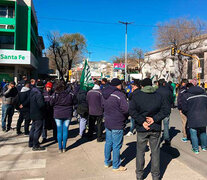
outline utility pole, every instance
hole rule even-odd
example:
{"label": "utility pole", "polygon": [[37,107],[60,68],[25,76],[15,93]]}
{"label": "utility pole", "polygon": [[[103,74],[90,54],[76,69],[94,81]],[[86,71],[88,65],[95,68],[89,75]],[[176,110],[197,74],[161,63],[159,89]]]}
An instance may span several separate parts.
{"label": "utility pole", "polygon": [[127,67],[127,27],[128,25],[134,23],[132,22],[125,22],[119,21],[119,23],[124,24],[126,26],[125,39],[125,82],[129,81],[128,80]]}

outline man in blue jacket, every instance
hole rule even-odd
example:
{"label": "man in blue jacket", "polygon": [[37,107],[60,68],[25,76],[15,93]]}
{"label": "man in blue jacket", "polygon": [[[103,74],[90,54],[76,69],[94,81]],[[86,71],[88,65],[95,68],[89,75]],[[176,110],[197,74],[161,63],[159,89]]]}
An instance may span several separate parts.
{"label": "man in blue jacket", "polygon": [[96,81],[94,86],[92,90],[90,90],[87,94],[87,100],[89,108],[89,122],[88,139],[90,140],[92,139],[94,130],[95,128],[95,124],[97,121],[97,142],[103,142],[104,139],[102,137],[102,122],[103,116],[102,99],[102,94],[100,88],[99,83]]}
{"label": "man in blue jacket", "polygon": [[111,166],[112,165],[111,154],[112,150],[113,152],[113,170],[116,171],[124,171],[128,170],[125,167],[121,166],[120,151],[121,148],[123,143],[123,136],[124,132],[125,122],[128,117],[128,105],[126,97],[121,91],[122,85],[121,87],[121,82],[119,79],[115,78],[111,81],[111,86],[109,86],[103,89],[102,93],[103,97],[103,102],[104,114],[106,133],[105,154],[105,167],[107,168]]}
{"label": "man in blue jacket", "polygon": [[41,136],[43,123],[45,108],[44,98],[42,94],[42,93],[44,86],[43,82],[41,81],[40,80],[37,84],[37,87],[33,87],[30,94],[30,117],[32,121],[32,125],[29,136],[29,147],[33,147],[33,149],[31,150],[36,151],[45,150],[45,148],[44,147],[40,147],[39,142],[39,137]]}
{"label": "man in blue jacket", "polygon": [[160,145],[161,123],[162,120],[169,115],[169,109],[166,104],[164,98],[159,94],[155,90],[152,86],[152,79],[146,78],[141,82],[142,90],[134,94],[130,102],[129,112],[131,116],[135,120],[137,133],[137,149],[136,164],[136,168],[137,180],[143,180],[144,168],[144,164],[145,160],[144,159],[147,142],[149,141],[151,152],[151,171],[153,180],[160,180]]}
{"label": "man in blue jacket", "polygon": [[190,87],[187,89],[185,94],[183,95],[182,102],[182,111],[187,117],[187,125],[190,129],[190,133],[192,144],[192,150],[195,154],[199,154],[198,133],[200,134],[201,148],[203,151],[207,151],[207,137],[206,133],[207,119],[206,120],[207,114],[207,95],[205,92],[205,90],[198,86],[193,86],[192,84],[187,86]]}

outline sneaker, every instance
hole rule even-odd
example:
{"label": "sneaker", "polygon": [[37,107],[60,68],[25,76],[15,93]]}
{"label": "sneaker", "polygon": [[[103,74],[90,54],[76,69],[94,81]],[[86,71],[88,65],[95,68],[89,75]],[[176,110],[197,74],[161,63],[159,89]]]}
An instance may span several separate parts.
{"label": "sneaker", "polygon": [[134,134],[130,131],[129,131],[126,136],[128,137],[133,135]]}
{"label": "sneaker", "polygon": [[65,153],[66,151],[66,149],[62,149],[64,150],[61,152]]}
{"label": "sneaker", "polygon": [[187,138],[182,138],[181,140],[186,143],[188,140]]}
{"label": "sneaker", "polygon": [[106,168],[110,168],[112,166],[112,162],[108,165],[105,164],[104,167]]}
{"label": "sneaker", "polygon": [[61,148],[60,150],[59,148],[58,153],[61,154],[62,152]]}
{"label": "sneaker", "polygon": [[45,147],[33,147],[32,150],[35,151],[44,151],[45,149]]}
{"label": "sneaker", "polygon": [[195,154],[199,154],[199,150],[192,149],[192,150]]}
{"label": "sneaker", "polygon": [[125,167],[121,166],[117,169],[114,169],[112,170],[116,172],[121,171],[126,171],[128,169]]}
{"label": "sneaker", "polygon": [[207,149],[206,148],[202,148],[202,151],[205,152],[207,151]]}
{"label": "sneaker", "polygon": [[2,128],[2,131],[6,131],[6,128]]}

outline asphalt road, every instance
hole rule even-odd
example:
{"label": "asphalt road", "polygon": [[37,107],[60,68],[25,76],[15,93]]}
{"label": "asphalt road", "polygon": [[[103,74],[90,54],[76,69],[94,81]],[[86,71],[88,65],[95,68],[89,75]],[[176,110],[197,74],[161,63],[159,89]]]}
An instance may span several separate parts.
{"label": "asphalt road", "polygon": [[[13,119],[12,127],[15,128],[6,134],[0,130],[0,180],[15,180],[26,179],[45,180],[43,179],[52,180],[117,180],[136,179],[135,170],[136,144],[136,135],[129,137],[124,136],[124,143],[122,149],[122,163],[129,169],[125,172],[118,172],[120,173],[113,172],[111,168],[107,169],[104,168],[104,143],[97,143],[95,140],[88,142],[78,136],[78,125],[76,119],[73,120],[69,129],[69,135],[67,152],[60,154],[58,152],[57,143],[50,141],[44,145],[47,149],[41,152],[34,152],[29,148],[27,147],[28,143],[28,137],[21,136],[17,136],[15,130],[18,115],[16,112]],[[171,125],[172,145],[171,147],[162,146],[161,157],[161,175],[163,179],[170,180],[180,179],[183,180],[187,179],[190,180],[205,180],[207,176],[206,172],[207,154],[203,152],[198,155],[193,154],[191,151],[191,147],[190,142],[186,143],[181,142],[181,121],[177,110],[173,110],[172,112],[170,124]],[[150,170],[150,154],[149,150],[146,154],[146,162],[145,175],[146,179],[151,179]],[[49,131],[49,140],[52,135],[52,131]]]}

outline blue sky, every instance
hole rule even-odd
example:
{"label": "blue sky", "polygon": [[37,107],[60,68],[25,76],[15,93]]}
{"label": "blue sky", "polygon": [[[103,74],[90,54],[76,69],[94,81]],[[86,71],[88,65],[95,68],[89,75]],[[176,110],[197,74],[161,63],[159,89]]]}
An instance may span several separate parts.
{"label": "blue sky", "polygon": [[[92,52],[90,60],[97,61],[103,60],[110,61],[112,56],[118,55],[122,52],[124,52],[125,44],[125,26],[117,23],[119,21],[123,21],[134,22],[134,25],[130,25],[128,28],[128,52],[129,52],[136,47],[144,49],[146,51],[154,50],[154,44],[155,40],[154,36],[155,28],[150,26],[141,26],[144,25],[155,25],[159,22],[164,22],[169,20],[169,19],[181,17],[186,17],[190,19],[200,18],[202,20],[207,21],[207,15],[206,10],[207,4],[207,0],[34,0],[34,3],[37,14],[39,25],[39,34],[44,37],[45,44],[48,48],[48,44],[46,35],[51,31],[58,31],[61,33],[75,33],[77,32],[83,34],[87,40],[87,47],[88,51]],[[77,20],[116,23],[118,24],[104,24],[72,22],[70,20]],[[60,18],[68,20],[56,20]]]}

